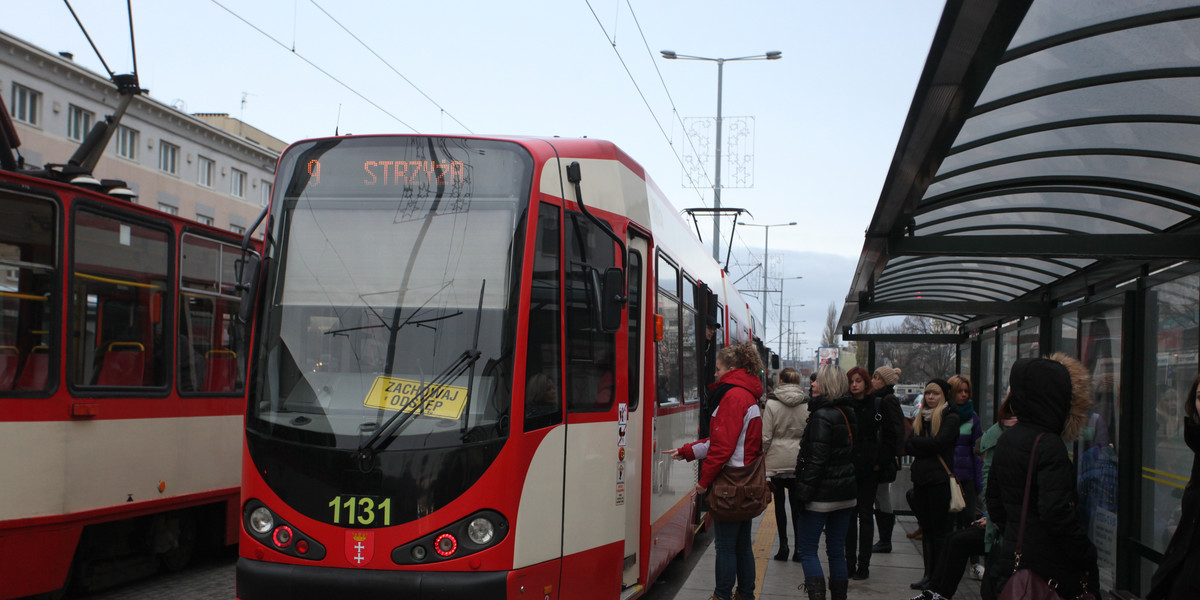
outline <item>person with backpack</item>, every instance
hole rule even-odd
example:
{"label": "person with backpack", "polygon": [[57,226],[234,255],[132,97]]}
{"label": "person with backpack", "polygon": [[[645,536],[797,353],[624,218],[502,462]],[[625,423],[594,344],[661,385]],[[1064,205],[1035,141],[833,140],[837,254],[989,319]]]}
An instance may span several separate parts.
{"label": "person with backpack", "polygon": [[899,457],[903,451],[905,436],[905,421],[898,398],[893,391],[899,380],[902,370],[887,366],[881,366],[875,370],[871,380],[871,397],[874,401],[875,413],[882,416],[880,420],[878,470],[876,474],[877,487],[874,499],[875,519],[879,531],[878,542],[871,547],[872,553],[890,553],[892,549],[891,539],[896,519],[891,498],[891,484],[896,480],[900,467]]}

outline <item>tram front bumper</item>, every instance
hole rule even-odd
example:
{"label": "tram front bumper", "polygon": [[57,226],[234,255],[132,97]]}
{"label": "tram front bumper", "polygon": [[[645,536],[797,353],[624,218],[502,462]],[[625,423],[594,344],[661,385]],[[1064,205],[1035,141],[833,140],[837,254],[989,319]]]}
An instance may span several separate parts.
{"label": "tram front bumper", "polygon": [[331,598],[352,598],[356,600],[392,600],[399,598],[418,600],[477,600],[481,598],[505,598],[508,572],[446,572],[386,571],[280,564],[243,558],[239,558],[236,575],[237,595],[238,600],[327,600]]}

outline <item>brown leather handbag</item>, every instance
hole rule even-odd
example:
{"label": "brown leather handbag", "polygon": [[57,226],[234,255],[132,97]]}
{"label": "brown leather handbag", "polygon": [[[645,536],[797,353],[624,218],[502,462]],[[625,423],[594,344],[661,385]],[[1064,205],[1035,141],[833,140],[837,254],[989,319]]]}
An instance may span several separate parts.
{"label": "brown leather handbag", "polygon": [[740,467],[725,465],[713,481],[708,490],[708,502],[710,513],[715,520],[725,522],[734,522],[752,519],[761,514],[771,502],[773,491],[770,482],[766,479],[765,457],[762,454],[748,465]]}

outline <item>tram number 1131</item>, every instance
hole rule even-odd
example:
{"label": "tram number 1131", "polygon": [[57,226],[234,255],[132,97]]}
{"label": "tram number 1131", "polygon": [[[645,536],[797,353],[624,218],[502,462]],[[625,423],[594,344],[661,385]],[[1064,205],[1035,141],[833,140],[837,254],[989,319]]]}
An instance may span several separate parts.
{"label": "tram number 1131", "polygon": [[[349,497],[343,500],[341,496],[337,496],[327,505],[333,509],[333,524],[351,526],[391,526],[390,515],[391,503],[390,498],[380,501],[367,497]],[[346,511],[343,516],[343,507]],[[377,522],[378,518],[382,522]]]}

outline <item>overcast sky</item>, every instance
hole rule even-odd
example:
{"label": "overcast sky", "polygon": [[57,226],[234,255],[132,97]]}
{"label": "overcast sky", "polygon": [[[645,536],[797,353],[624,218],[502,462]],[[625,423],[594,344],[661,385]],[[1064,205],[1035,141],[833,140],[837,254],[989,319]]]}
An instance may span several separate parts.
{"label": "overcast sky", "polygon": [[[677,207],[712,206],[711,180],[702,180],[700,190],[684,186],[683,161],[694,152],[679,120],[716,116],[716,63],[661,59],[659,49],[707,57],[735,57],[782,51],[781,60],[730,62],[724,68],[723,117],[753,117],[753,187],[740,188],[723,172],[722,205],[749,209],[748,222],[764,224],[799,222],[799,226],[770,229],[772,276],[805,278],[785,282],[785,304],[806,304],[791,311],[810,351],[816,345],[830,301],[841,307],[944,3],[940,0],[863,0],[858,2],[667,0],[600,0],[411,2],[342,0],[133,0],[139,75],[153,98],[191,112],[226,112],[287,142],[335,133],[456,133],[584,136],[611,140],[640,162]],[[63,2],[9,2],[0,29],[48,50],[74,52],[76,62],[103,74],[103,69]],[[125,3],[119,0],[74,0],[72,4],[111,68],[118,73],[132,71]],[[735,280],[762,260],[763,228],[738,227],[730,273]],[[778,294],[772,294],[767,341],[778,338]],[[761,289],[761,271],[739,283],[742,289]],[[700,223],[708,247],[712,223]],[[713,175],[711,156],[701,177]]]}

